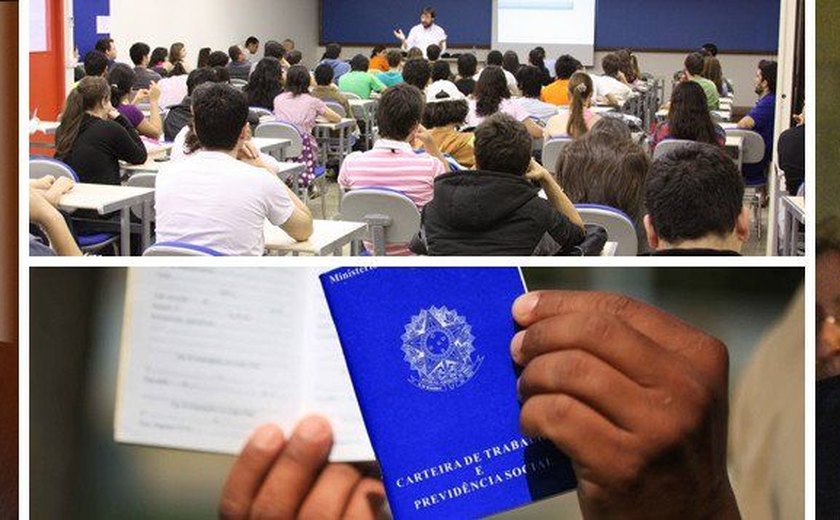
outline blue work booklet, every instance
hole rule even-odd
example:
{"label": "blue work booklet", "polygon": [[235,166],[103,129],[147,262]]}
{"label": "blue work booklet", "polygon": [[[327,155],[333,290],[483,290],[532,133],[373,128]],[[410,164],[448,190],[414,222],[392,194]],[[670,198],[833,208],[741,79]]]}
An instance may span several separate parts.
{"label": "blue work booklet", "polygon": [[520,407],[516,390],[517,369],[510,356],[509,344],[517,328],[510,313],[513,301],[526,291],[518,268],[363,268],[333,270],[320,276],[370,440],[381,467],[391,508],[396,518],[476,518],[515,508],[575,487],[575,480],[569,461],[549,441],[523,436],[519,426]]}

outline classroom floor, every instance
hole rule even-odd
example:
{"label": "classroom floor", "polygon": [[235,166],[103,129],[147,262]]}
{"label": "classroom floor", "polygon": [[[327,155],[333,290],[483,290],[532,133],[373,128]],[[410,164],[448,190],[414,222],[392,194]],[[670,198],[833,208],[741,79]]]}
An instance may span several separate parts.
{"label": "classroom floor", "polygon": [[[761,215],[763,224],[761,238],[758,238],[754,225],[750,231],[750,238],[744,246],[742,252],[743,256],[766,256],[767,224],[768,209],[763,207]],[[339,190],[335,180],[327,178],[326,207],[326,214],[328,219],[333,218],[338,212]],[[322,214],[322,202],[320,198],[316,198],[309,201],[308,205],[313,214],[313,218],[320,219],[326,218]],[[343,254],[349,254],[349,248]]]}

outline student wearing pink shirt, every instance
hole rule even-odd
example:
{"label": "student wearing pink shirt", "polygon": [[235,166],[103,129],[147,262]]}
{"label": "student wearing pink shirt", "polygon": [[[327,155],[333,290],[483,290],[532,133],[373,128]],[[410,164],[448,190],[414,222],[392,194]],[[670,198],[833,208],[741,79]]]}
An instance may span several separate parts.
{"label": "student wearing pink shirt", "polygon": [[309,94],[311,79],[309,72],[304,66],[297,65],[290,68],[287,73],[285,90],[274,99],[274,113],[279,120],[295,124],[302,133],[311,134],[318,116],[324,117],[327,121],[335,123],[340,121],[342,117],[326,106],[322,100]]}

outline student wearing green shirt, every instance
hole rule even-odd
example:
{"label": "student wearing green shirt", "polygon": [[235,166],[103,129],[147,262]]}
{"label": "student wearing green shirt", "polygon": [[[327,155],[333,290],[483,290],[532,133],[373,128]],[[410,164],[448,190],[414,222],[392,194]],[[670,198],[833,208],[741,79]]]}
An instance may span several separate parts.
{"label": "student wearing green shirt", "polygon": [[404,81],[400,68],[402,61],[402,53],[399,51],[393,50],[388,52],[386,57],[390,71],[376,73],[376,78],[380,80],[386,87],[391,87]]}
{"label": "student wearing green shirt", "polygon": [[704,65],[704,57],[699,53],[692,53],[687,56],[684,63],[686,80],[698,83],[702,88],[706,95],[707,101],[707,105],[710,111],[719,109],[719,95],[718,90],[714,82],[703,77],[702,76]]}
{"label": "student wearing green shirt", "polygon": [[371,74],[367,72],[369,67],[369,60],[365,55],[358,54],[350,61],[351,71],[341,76],[338,84],[341,91],[353,93],[357,95],[362,99],[369,99],[372,92],[380,92],[387,87],[381,81]]}

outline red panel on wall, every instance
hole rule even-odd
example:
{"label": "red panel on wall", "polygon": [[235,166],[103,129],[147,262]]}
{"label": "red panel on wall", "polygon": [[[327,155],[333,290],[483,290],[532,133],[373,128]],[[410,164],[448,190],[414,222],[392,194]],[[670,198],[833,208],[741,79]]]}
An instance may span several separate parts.
{"label": "red panel on wall", "polygon": [[46,0],[46,22],[47,50],[43,52],[30,52],[30,114],[37,108],[39,118],[43,120],[55,120],[60,112],[65,99],[64,26],[62,0]]}

